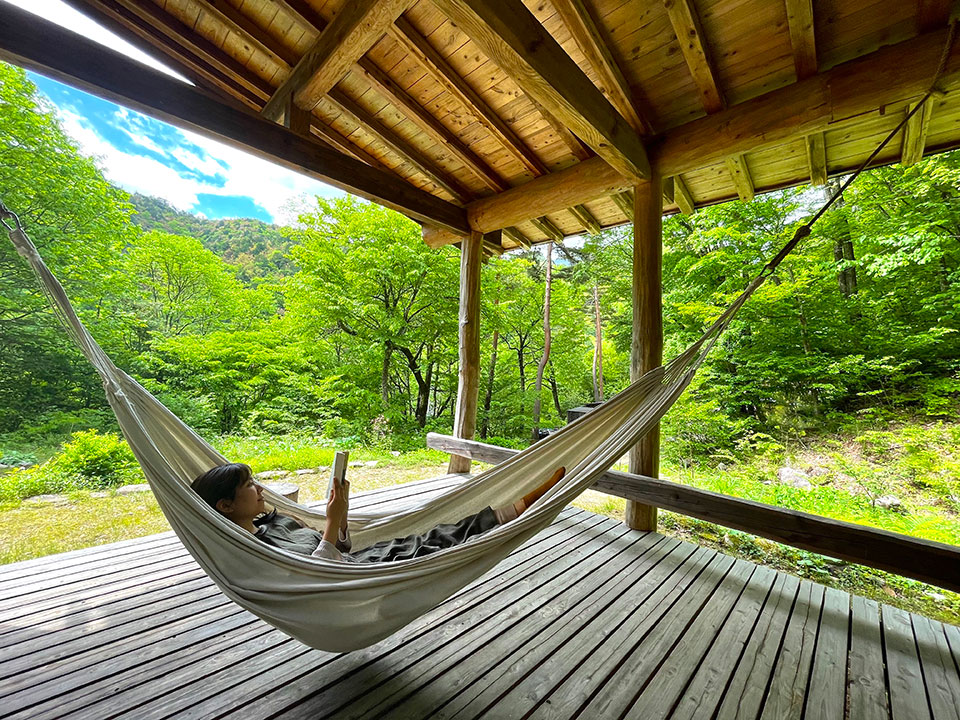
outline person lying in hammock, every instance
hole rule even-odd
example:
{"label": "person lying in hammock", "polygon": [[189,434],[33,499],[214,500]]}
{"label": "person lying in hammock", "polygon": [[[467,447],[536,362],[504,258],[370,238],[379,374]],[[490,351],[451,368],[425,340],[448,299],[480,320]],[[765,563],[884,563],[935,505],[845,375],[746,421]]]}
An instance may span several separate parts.
{"label": "person lying in hammock", "polygon": [[366,563],[393,561],[420,557],[457,544],[516,518],[564,477],[565,468],[561,467],[542,485],[516,502],[496,509],[488,507],[453,524],[440,525],[425,534],[383,541],[351,554],[351,544],[347,530],[347,515],[349,507],[349,482],[335,479],[327,505],[325,530],[321,532],[303,526],[294,518],[282,515],[275,510],[266,514],[261,485],[255,482],[250,466],[232,463],[215,467],[196,478],[191,485],[194,491],[213,508],[266,543],[292,552],[345,562]]}

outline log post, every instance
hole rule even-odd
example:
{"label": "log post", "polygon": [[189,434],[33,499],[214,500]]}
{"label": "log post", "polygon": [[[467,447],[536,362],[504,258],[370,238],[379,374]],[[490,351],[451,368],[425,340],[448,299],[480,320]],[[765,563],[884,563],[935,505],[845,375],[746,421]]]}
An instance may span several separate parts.
{"label": "log post", "polygon": [[[633,304],[633,319],[631,353],[631,382],[639,379],[644,373],[661,365],[663,345],[662,316],[662,196],[659,169],[654,167],[649,182],[637,186],[635,190],[632,300]],[[629,451],[629,472],[656,478],[659,473],[659,425],[657,425]],[[624,521],[632,530],[655,531],[657,522],[657,507],[628,500]]]}
{"label": "log post", "polygon": [[[456,438],[473,439],[475,434],[479,386],[480,362],[480,275],[482,259],[482,250],[485,239],[500,244],[500,230],[485,236],[474,231],[461,242],[461,252],[459,311],[459,361],[458,390],[453,432]],[[472,462],[468,457],[452,455],[448,467],[448,473],[468,473]]]}

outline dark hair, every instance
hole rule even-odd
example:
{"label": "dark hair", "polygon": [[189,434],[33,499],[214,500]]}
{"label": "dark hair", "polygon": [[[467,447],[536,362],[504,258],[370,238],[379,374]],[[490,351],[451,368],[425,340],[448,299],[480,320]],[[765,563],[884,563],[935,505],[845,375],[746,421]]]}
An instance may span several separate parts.
{"label": "dark hair", "polygon": [[251,468],[247,464],[235,463],[229,463],[212,468],[195,479],[191,484],[191,488],[206,502],[215,509],[219,500],[235,500],[237,489],[253,476]]}

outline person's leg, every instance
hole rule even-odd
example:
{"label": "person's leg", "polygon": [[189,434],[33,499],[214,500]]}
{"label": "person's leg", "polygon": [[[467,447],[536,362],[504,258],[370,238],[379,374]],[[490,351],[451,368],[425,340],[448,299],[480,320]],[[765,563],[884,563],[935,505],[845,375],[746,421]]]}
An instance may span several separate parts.
{"label": "person's leg", "polygon": [[381,542],[357,552],[351,553],[351,557],[362,563],[384,562],[408,559],[424,556],[445,548],[461,544],[471,537],[484,533],[500,524],[492,509],[488,507],[476,514],[465,517],[455,524],[446,524],[440,525],[421,535],[411,535]]}
{"label": "person's leg", "polygon": [[564,477],[565,473],[565,467],[559,467],[545,483],[523,497],[517,502],[493,509],[500,525],[515,519],[520,515]]}

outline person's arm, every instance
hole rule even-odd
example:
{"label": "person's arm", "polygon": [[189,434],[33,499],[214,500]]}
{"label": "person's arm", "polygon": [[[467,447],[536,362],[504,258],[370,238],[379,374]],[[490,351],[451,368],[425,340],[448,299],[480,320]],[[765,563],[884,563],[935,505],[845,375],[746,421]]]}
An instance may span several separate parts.
{"label": "person's arm", "polygon": [[325,529],[322,538],[325,542],[335,545],[339,537],[341,528],[346,522],[348,510],[348,502],[349,482],[335,479],[330,494],[327,505]]}

